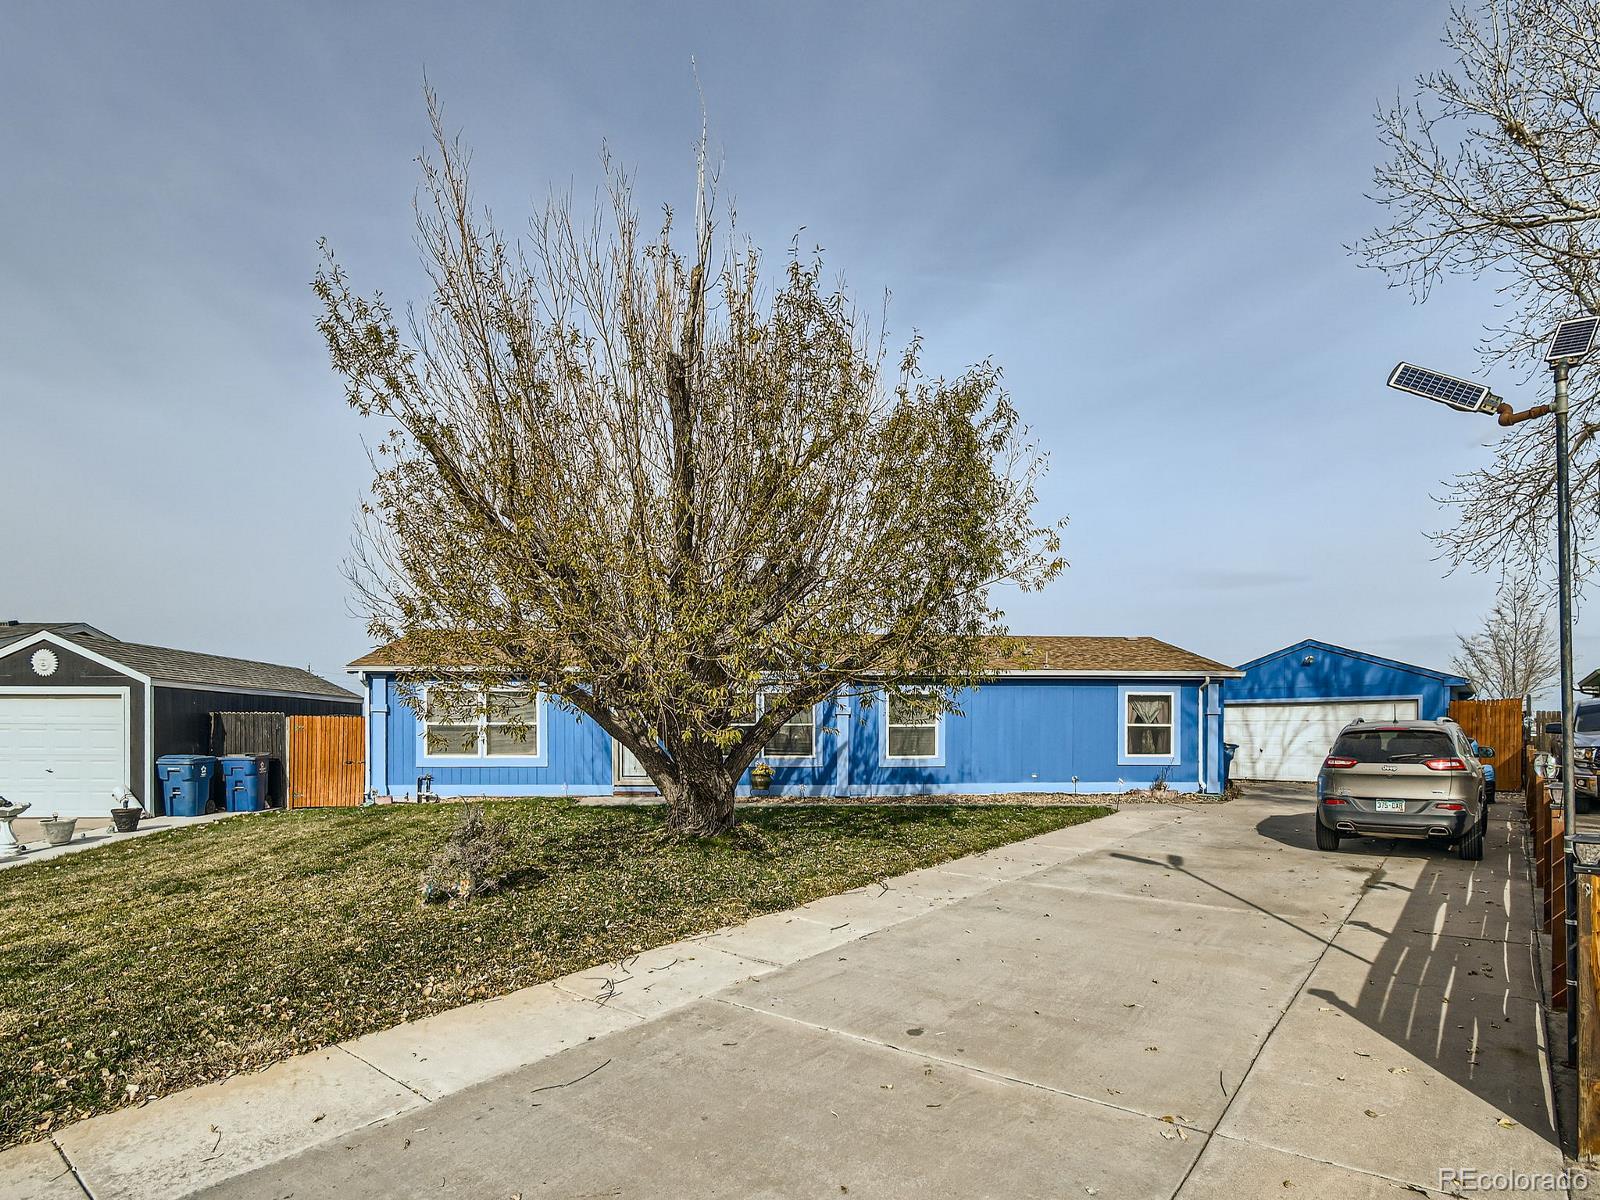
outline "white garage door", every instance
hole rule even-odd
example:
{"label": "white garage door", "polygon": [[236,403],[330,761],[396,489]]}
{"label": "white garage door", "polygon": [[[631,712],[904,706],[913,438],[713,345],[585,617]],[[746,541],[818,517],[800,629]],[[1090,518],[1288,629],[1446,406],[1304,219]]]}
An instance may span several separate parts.
{"label": "white garage door", "polygon": [[127,785],[128,739],[125,704],[122,695],[29,694],[0,696],[0,795],[13,802],[32,804],[31,816],[54,813],[64,816],[106,816],[111,805],[113,789]]}
{"label": "white garage door", "polygon": [[1385,721],[1417,719],[1417,700],[1388,700],[1305,703],[1227,705],[1225,709],[1225,740],[1239,745],[1229,773],[1232,778],[1278,781],[1314,781],[1339,731],[1352,720]]}

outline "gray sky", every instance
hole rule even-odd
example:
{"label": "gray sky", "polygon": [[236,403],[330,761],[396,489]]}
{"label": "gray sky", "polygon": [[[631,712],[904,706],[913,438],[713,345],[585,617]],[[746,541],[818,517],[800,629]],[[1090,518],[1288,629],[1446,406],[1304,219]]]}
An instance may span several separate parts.
{"label": "gray sky", "polygon": [[1067,573],[1048,591],[1008,605],[1020,632],[1152,634],[1236,662],[1310,635],[1438,667],[1492,602],[1493,580],[1445,571],[1425,533],[1449,521],[1434,500],[1443,478],[1487,461],[1496,426],[1386,391],[1383,377],[1398,358],[1471,373],[1475,335],[1496,301],[1490,286],[1457,279],[1419,308],[1341,250],[1379,216],[1363,195],[1376,156],[1373,108],[1435,64],[1447,3],[1061,4],[275,5],[10,3],[0,15],[0,502],[6,512],[0,617],[88,620],[121,637],[340,671],[366,644],[340,571],[366,474],[361,422],[346,410],[314,325],[315,239],[327,235],[361,289],[418,295],[410,206],[426,126],[420,91],[424,70],[474,147],[476,180],[504,223],[515,224],[551,186],[593,189],[601,140],[636,170],[645,206],[688,197],[699,114],[689,61],[694,56],[743,230],[776,252],[801,228],[865,299],[892,289],[891,335],[924,332],[931,366],[949,370],[990,355],[1054,460],[1040,515],[1070,515]]}

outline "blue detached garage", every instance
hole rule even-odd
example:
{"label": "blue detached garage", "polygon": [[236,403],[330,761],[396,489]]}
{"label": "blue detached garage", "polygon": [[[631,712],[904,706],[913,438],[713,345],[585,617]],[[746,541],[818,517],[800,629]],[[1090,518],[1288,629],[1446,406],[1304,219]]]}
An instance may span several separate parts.
{"label": "blue detached garage", "polygon": [[1458,676],[1309,638],[1240,665],[1242,678],[1229,684],[1225,724],[1227,741],[1238,746],[1231,769],[1235,778],[1281,781],[1313,781],[1340,728],[1354,720],[1382,721],[1443,718],[1452,701],[1472,696],[1470,682]]}

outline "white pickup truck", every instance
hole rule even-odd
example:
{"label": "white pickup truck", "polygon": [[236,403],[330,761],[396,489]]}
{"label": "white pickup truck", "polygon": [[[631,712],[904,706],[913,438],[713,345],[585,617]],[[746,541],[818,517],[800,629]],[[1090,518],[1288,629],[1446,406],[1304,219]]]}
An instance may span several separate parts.
{"label": "white pickup truck", "polygon": [[1600,749],[1600,699],[1579,702],[1574,715],[1574,788],[1580,811],[1591,811],[1600,801]]}

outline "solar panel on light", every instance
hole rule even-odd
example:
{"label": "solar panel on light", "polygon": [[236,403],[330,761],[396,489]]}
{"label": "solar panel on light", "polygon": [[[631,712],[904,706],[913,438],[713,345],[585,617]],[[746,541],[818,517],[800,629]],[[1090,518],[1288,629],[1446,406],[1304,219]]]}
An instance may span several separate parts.
{"label": "solar panel on light", "polygon": [[1402,362],[1392,372],[1387,383],[1390,387],[1432,400],[1466,412],[1491,412],[1495,406],[1493,395],[1487,386]]}
{"label": "solar panel on light", "polygon": [[1546,361],[1554,363],[1562,360],[1583,358],[1594,348],[1597,332],[1600,332],[1600,317],[1591,317],[1568,319],[1558,325],[1552,337]]}

